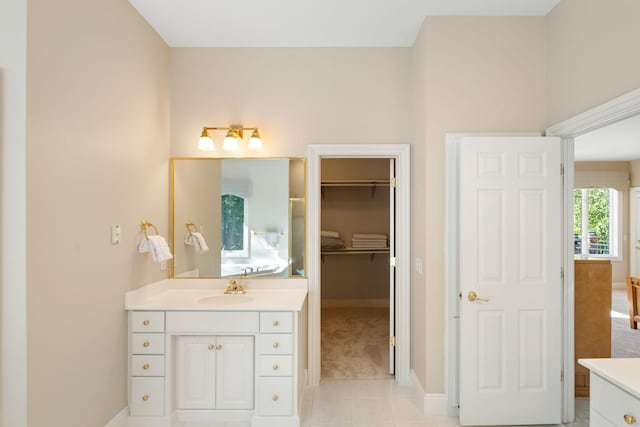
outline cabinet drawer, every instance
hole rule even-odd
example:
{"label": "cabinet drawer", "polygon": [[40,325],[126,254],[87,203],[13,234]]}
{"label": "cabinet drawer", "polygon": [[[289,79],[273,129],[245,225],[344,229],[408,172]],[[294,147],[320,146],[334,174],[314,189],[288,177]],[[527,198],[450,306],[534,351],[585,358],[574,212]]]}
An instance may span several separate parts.
{"label": "cabinet drawer", "polygon": [[131,354],[164,354],[165,334],[152,334],[134,333],[132,336],[132,343]]}
{"label": "cabinet drawer", "polygon": [[258,398],[259,402],[258,409],[258,415],[263,416],[287,416],[292,415],[292,410],[293,406],[292,399],[292,380],[290,377],[276,378],[265,377],[259,379],[259,387]]}
{"label": "cabinet drawer", "polygon": [[140,377],[135,377],[130,379],[131,388],[129,400],[130,416],[163,416],[164,396],[164,379],[152,377],[148,378]]}
{"label": "cabinet drawer", "polygon": [[263,355],[259,356],[258,371],[258,376],[292,376],[293,368],[293,363],[292,356],[278,355]]}
{"label": "cabinet drawer", "polygon": [[261,334],[259,337],[259,345],[258,350],[259,354],[292,354],[292,334]]}
{"label": "cabinet drawer", "polygon": [[285,333],[293,331],[293,313],[289,312],[260,312],[260,332],[265,333]]}
{"label": "cabinet drawer", "polygon": [[[603,379],[599,376],[592,373],[590,376],[590,407],[612,423],[619,426],[625,426],[624,415],[632,415],[637,420],[640,420],[640,400],[623,390]],[[637,426],[640,422],[636,421]]]}
{"label": "cabinet drawer", "polygon": [[259,327],[259,317],[257,312],[213,311],[196,311],[174,312],[172,311],[167,313],[166,320],[166,332],[189,334],[205,333],[211,335],[220,333],[224,334],[239,333],[254,333],[258,331]]}
{"label": "cabinet drawer", "polygon": [[165,316],[164,312],[140,311],[132,311],[131,318],[132,322],[131,327],[132,332],[165,332]]}
{"label": "cabinet drawer", "polygon": [[164,376],[164,356],[160,355],[133,355],[131,358],[131,376],[144,376],[157,377]]}

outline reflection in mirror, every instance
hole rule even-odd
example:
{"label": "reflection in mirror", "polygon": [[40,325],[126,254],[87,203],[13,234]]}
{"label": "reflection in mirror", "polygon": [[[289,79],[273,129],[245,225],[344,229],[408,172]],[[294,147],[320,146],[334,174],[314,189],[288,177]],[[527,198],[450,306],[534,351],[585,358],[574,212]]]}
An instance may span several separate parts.
{"label": "reflection in mirror", "polygon": [[[171,240],[174,256],[172,277],[264,277],[304,276],[305,224],[304,182],[305,167],[303,158],[219,159],[193,158],[189,159],[172,159],[172,227]],[[197,243],[205,240],[206,251]]]}

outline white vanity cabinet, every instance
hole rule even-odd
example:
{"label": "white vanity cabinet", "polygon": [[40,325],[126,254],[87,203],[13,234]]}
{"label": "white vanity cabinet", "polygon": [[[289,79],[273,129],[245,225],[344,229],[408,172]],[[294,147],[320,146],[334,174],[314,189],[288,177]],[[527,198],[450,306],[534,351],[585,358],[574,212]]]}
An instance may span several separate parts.
{"label": "white vanity cabinet", "polygon": [[129,427],[177,427],[185,422],[206,423],[249,421],[253,427],[271,426],[288,427],[300,427],[299,396],[305,382],[303,355],[305,323],[300,311],[170,310],[153,312],[130,310],[130,325],[129,404],[130,408]]}
{"label": "white vanity cabinet", "polygon": [[622,359],[603,359],[582,359],[578,362],[590,370],[590,427],[609,427],[613,426],[624,427],[640,427],[640,359],[636,358]]}
{"label": "white vanity cabinet", "polygon": [[254,393],[254,353],[253,336],[176,336],[176,368],[175,372],[176,382],[176,409],[252,409]]}

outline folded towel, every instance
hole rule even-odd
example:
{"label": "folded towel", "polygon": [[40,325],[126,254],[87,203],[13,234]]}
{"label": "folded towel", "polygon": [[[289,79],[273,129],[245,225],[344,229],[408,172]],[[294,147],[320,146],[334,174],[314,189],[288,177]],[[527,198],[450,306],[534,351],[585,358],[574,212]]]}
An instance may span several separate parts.
{"label": "folded towel", "polygon": [[387,239],[388,236],[385,234],[365,233],[354,233],[352,236],[353,239],[361,239],[365,240],[374,239]]}
{"label": "folded towel", "polygon": [[141,241],[138,249],[140,253],[151,252],[152,260],[157,263],[161,263],[173,258],[168,245],[166,241],[162,236],[156,235],[151,235]]}
{"label": "folded towel", "polygon": [[185,237],[184,243],[187,245],[194,246],[197,253],[203,253],[208,251],[209,249],[203,235],[199,232],[189,232]]}
{"label": "folded towel", "polygon": [[341,249],[345,247],[345,243],[342,239],[338,238],[330,237],[321,237],[321,249],[329,250],[332,249]]}
{"label": "folded towel", "polygon": [[340,237],[338,232],[334,231],[321,231],[321,237],[338,238]]}

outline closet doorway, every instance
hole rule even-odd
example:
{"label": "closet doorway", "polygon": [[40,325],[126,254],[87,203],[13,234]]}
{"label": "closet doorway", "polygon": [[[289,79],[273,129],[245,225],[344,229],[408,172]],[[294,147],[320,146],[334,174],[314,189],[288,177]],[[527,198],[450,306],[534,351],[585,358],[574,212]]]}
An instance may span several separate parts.
{"label": "closet doorway", "polygon": [[395,373],[393,338],[395,334],[395,319],[393,302],[395,298],[395,217],[395,158],[329,158],[321,160],[321,230],[320,235],[321,257],[321,379],[383,379]]}
{"label": "closet doorway", "polygon": [[393,374],[399,384],[409,384],[409,178],[409,145],[313,145],[309,147],[308,216],[309,344],[308,384],[315,385],[322,379],[357,378],[383,378]]}

